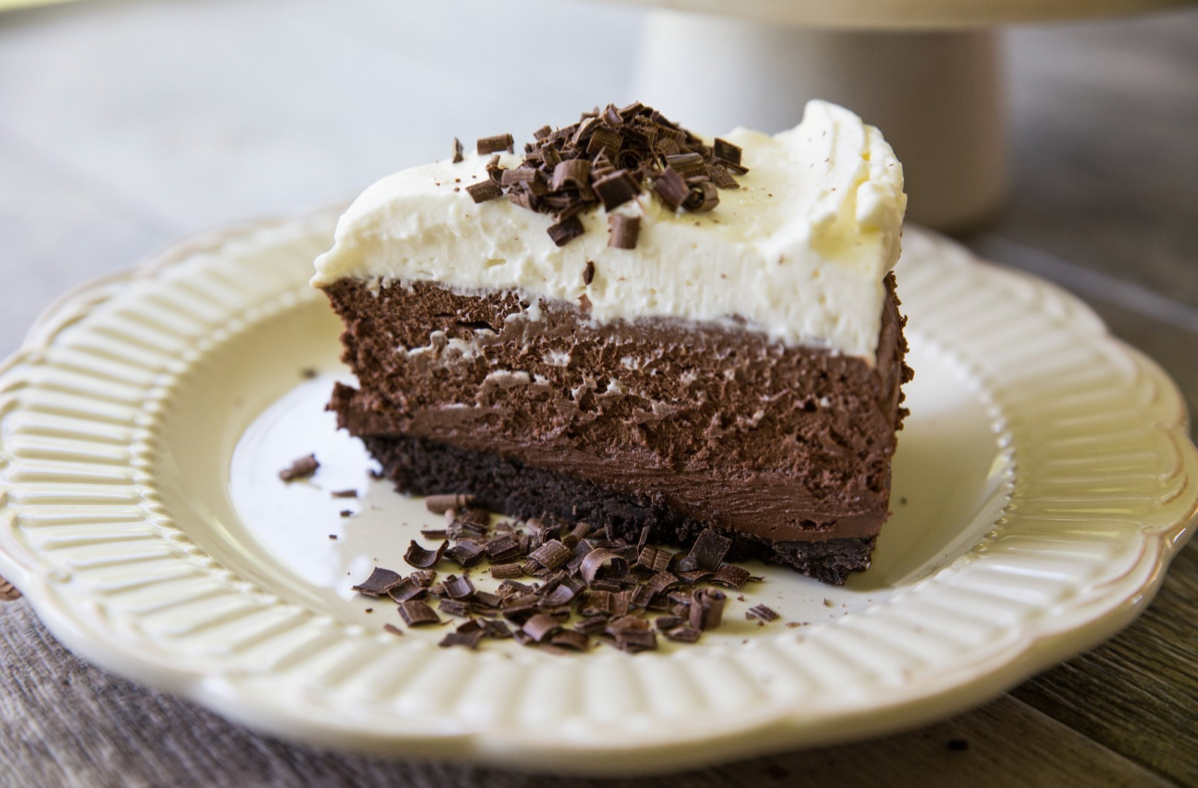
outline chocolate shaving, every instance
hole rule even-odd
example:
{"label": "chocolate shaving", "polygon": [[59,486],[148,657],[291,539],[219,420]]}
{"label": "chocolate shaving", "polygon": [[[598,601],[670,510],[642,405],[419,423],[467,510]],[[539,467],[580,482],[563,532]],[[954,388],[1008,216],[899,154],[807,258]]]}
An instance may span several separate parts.
{"label": "chocolate shaving", "polygon": [[523,572],[519,565],[512,563],[510,564],[504,564],[494,565],[490,567],[490,573],[493,579],[505,579],[523,577]]}
{"label": "chocolate shaving", "polygon": [[677,171],[669,167],[653,181],[653,190],[667,207],[672,211],[677,211],[689,197],[690,189],[685,180]]}
{"label": "chocolate shaving", "polygon": [[719,197],[716,185],[709,181],[704,181],[689,185],[690,193],[683,205],[686,210],[697,213],[709,211],[715,208],[719,202]]}
{"label": "chocolate shaving", "polygon": [[[648,181],[654,191],[671,210],[710,210],[719,202],[714,189],[735,187],[731,172],[748,172],[740,163],[740,149],[720,139],[715,147],[708,147],[700,138],[677,126],[658,112],[637,102],[619,110],[609,104],[605,109],[583,114],[578,123],[553,131],[547,125],[534,132],[534,142],[525,145],[520,166],[504,170],[495,156],[486,168],[489,177],[515,205],[554,216],[551,236],[559,246],[567,243],[579,234],[581,226],[567,221],[600,204],[609,212],[634,198]],[[512,149],[510,135],[480,139],[477,146],[480,153]],[[614,248],[633,248],[636,239],[629,229]],[[479,201],[496,197],[492,190],[483,188],[475,199]]]}
{"label": "chocolate shaving", "polygon": [[279,478],[285,482],[290,482],[297,479],[307,478],[312,476],[320,466],[313,453],[308,455],[294,460],[289,467],[279,471]]}
{"label": "chocolate shaving", "polygon": [[459,139],[455,137],[453,141],[453,148],[452,163],[459,163],[464,160],[463,153],[463,147]]}
{"label": "chocolate shaving", "polygon": [[490,540],[484,544],[484,549],[490,561],[502,561],[518,557],[520,552],[520,542],[509,533]]}
{"label": "chocolate shaving", "polygon": [[530,554],[529,558],[550,570],[556,569],[562,566],[574,556],[573,551],[558,540],[549,540]]}
{"label": "chocolate shaving", "polygon": [[522,631],[531,637],[534,642],[541,642],[561,629],[560,624],[556,619],[542,613],[538,613],[527,620],[522,626]]}
{"label": "chocolate shaving", "polygon": [[382,597],[405,581],[401,575],[389,569],[375,567],[367,580],[358,585],[353,586],[351,590],[373,597]]}
{"label": "chocolate shaving", "polygon": [[722,139],[716,138],[713,145],[713,153],[715,158],[734,165],[741,165],[742,149]]}
{"label": "chocolate shaving", "polygon": [[602,202],[605,210],[611,211],[636,197],[641,191],[640,185],[630,172],[624,168],[612,172],[593,183],[593,189]]}
{"label": "chocolate shaving", "polygon": [[483,636],[483,632],[479,631],[462,633],[461,631],[456,631],[448,634],[442,639],[438,645],[443,648],[447,648],[455,646],[462,646],[472,650],[476,650]]}
{"label": "chocolate shaving", "polygon": [[469,615],[470,611],[470,607],[466,602],[449,598],[440,599],[438,606],[438,610],[454,617],[465,617]]}
{"label": "chocolate shaving", "polygon": [[589,638],[587,634],[572,630],[560,630],[550,638],[550,644],[556,646],[561,647],[580,652],[588,650],[589,646]]}
{"label": "chocolate shaving", "polygon": [[621,575],[628,572],[628,562],[616,552],[605,548],[600,548],[592,551],[583,559],[579,571],[584,581],[589,585],[594,584],[600,573],[606,570],[608,574]]}
{"label": "chocolate shaving", "polygon": [[506,639],[512,637],[512,632],[504,622],[495,620],[488,620],[484,622],[484,626],[487,636],[496,639]]}
{"label": "chocolate shaving", "polygon": [[740,567],[729,564],[722,564],[708,580],[713,584],[720,585],[728,588],[739,589],[752,577],[748,571]]}
{"label": "chocolate shaving", "polygon": [[714,589],[699,589],[693,593],[689,613],[689,623],[691,627],[701,631],[705,631],[717,628],[721,623],[726,597],[724,593]]}
{"label": "chocolate shaving", "polygon": [[358,491],[355,489],[346,489],[344,490],[334,491],[330,493],[331,497],[336,498],[358,498]]}
{"label": "chocolate shaving", "polygon": [[705,569],[714,572],[719,566],[732,544],[732,540],[718,534],[713,530],[708,528],[701,532],[690,550],[688,557],[694,561],[697,568]]}
{"label": "chocolate shaving", "polygon": [[409,627],[441,623],[435,611],[422,601],[411,600],[398,604],[398,610],[400,615]]}
{"label": "chocolate shaving", "polygon": [[481,561],[485,554],[485,548],[472,541],[461,541],[444,552],[446,556],[464,568],[470,567]]}
{"label": "chocolate shaving", "polygon": [[477,139],[476,148],[478,154],[489,154],[506,151],[507,152],[512,152],[514,148],[514,140],[510,133]]}
{"label": "chocolate shaving", "polygon": [[414,583],[423,588],[427,588],[431,586],[436,576],[436,572],[431,570],[423,570],[414,572],[409,575],[409,579]]}
{"label": "chocolate shaving", "polygon": [[759,604],[749,609],[745,614],[747,620],[757,619],[764,622],[774,621],[780,617],[778,613],[764,604]]}
{"label": "chocolate shaving", "polygon": [[467,494],[446,494],[442,495],[431,495],[425,498],[426,509],[431,513],[441,515],[452,509],[457,510],[469,508],[473,504],[474,496]]}
{"label": "chocolate shaving", "polygon": [[384,630],[394,635],[403,636],[404,634],[403,630],[402,630],[390,623],[386,623],[383,627]]}
{"label": "chocolate shaving", "polygon": [[684,625],[666,630],[663,634],[668,640],[687,643],[694,643],[698,641],[701,635],[701,631],[688,625]]}
{"label": "chocolate shaving", "polygon": [[623,651],[634,653],[649,650],[655,650],[657,646],[656,632],[649,629],[622,629],[615,636],[615,643],[617,648]]}
{"label": "chocolate shaving", "polygon": [[581,235],[586,231],[581,221],[576,217],[572,216],[552,225],[546,231],[557,247],[563,246],[575,238]]}
{"label": "chocolate shaving", "polygon": [[502,196],[503,192],[501,186],[488,179],[466,187],[466,191],[475,203],[482,203]]}
{"label": "chocolate shaving", "polygon": [[444,591],[450,598],[457,599],[465,599],[470,597],[475,593],[475,589],[470,580],[466,577],[458,577],[450,574],[443,582]]}
{"label": "chocolate shaving", "polygon": [[434,540],[444,540],[448,538],[448,531],[444,529],[421,529],[420,533],[424,538]]}
{"label": "chocolate shaving", "polygon": [[422,597],[427,593],[426,589],[419,586],[409,578],[404,580],[400,583],[388,591],[387,595],[397,603],[408,601]]}
{"label": "chocolate shaving", "polygon": [[588,260],[584,268],[582,278],[585,286],[589,286],[592,282],[594,278],[595,268],[594,262]]}
{"label": "chocolate shaving", "polygon": [[419,569],[432,569],[438,565],[449,544],[447,540],[443,542],[433,551],[427,550],[412,539],[403,559],[406,563]]}
{"label": "chocolate shaving", "polygon": [[622,214],[613,214],[608,217],[610,232],[608,245],[612,248],[625,249],[632,249],[636,246],[639,234],[640,224],[640,217],[632,216],[626,216]]}

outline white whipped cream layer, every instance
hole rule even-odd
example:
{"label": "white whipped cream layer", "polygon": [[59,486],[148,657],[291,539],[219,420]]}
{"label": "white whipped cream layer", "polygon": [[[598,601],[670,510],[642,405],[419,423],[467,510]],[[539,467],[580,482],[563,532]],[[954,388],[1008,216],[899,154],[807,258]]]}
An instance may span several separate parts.
{"label": "white whipped cream layer", "polygon": [[[849,111],[826,102],[811,101],[797,128],[771,136],[739,127],[723,138],[743,149],[742,162],[751,172],[736,176],[741,188],[719,190],[719,206],[707,213],[672,212],[647,191],[615,211],[643,217],[635,250],[610,249],[607,214],[601,207],[580,216],[587,232],[559,249],[546,233],[552,217],[519,207],[502,198],[475,205],[464,188],[486,178],[487,156],[470,155],[458,164],[445,161],[405,170],[371,185],[338,220],[333,248],[318,258],[312,284],[322,288],[344,278],[367,280],[378,286],[429,279],[462,292],[516,289],[535,303],[529,317],[538,318],[537,299],[576,302],[585,293],[596,322],[656,317],[701,321],[743,320],[743,325],[789,345],[817,346],[874,361],[885,294],[883,279],[898,259],[905,202],[902,167],[880,132]],[[596,266],[591,285],[583,284],[583,269],[589,260]],[[503,155],[502,166],[518,167],[520,155]]]}

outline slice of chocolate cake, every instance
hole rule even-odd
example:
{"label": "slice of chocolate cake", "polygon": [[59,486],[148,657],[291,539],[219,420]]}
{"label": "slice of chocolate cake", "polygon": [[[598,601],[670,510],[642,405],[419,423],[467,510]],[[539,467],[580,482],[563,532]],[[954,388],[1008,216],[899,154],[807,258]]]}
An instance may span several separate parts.
{"label": "slice of chocolate cake", "polygon": [[523,518],[550,514],[605,527],[611,536],[635,540],[646,525],[655,541],[685,545],[708,526],[734,540],[729,559],[760,558],[835,584],[868,565],[874,541],[888,514],[890,466],[901,421],[904,343],[893,274],[905,205],[901,166],[879,132],[840,107],[812,101],[800,126],[773,137],[739,128],[722,139],[703,140],[640,104],[588,114],[571,127],[538,130],[522,155],[494,152],[512,145],[508,136],[480,139],[475,153],[398,173],[371,186],[339,221],[334,248],[318,259],[314,285],[324,288],[345,325],[344,356],[360,387],[337,386],[330,406],[351,434],[360,437],[401,491],[422,494],[468,492],[489,508]]}

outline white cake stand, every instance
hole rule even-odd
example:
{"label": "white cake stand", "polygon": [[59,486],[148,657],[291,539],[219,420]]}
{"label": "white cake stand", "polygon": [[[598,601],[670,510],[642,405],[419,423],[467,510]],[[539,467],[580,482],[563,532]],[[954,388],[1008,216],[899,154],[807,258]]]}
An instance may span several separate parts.
{"label": "white cake stand", "polygon": [[820,97],[843,104],[882,129],[905,165],[910,219],[949,232],[983,224],[1001,205],[1007,186],[1005,108],[999,25],[1135,13],[1189,4],[1192,0],[617,0],[657,7],[649,16],[640,49],[634,96],[665,109],[688,126],[716,131],[741,124],[775,132],[798,123],[806,99]]}

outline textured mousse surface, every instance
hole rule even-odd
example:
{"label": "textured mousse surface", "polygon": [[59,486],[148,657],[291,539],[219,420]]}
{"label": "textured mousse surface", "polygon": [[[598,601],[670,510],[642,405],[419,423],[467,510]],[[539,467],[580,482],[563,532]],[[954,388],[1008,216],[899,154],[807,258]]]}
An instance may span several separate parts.
{"label": "textured mousse surface", "polygon": [[684,543],[706,525],[738,537],[737,554],[785,564],[829,582],[842,582],[848,570],[866,568],[874,538],[888,514],[890,463],[902,417],[900,385],[909,374],[902,362],[904,347],[892,276],[888,282],[876,364],[814,348],[785,346],[738,325],[655,319],[595,325],[586,316],[586,304],[540,303],[538,319],[529,319],[529,306],[515,291],[459,294],[432,283],[396,284],[373,291],[361,280],[341,280],[327,290],[346,326],[344,359],[358,376],[360,390],[338,385],[331,404],[342,426],[363,439],[401,490],[419,493],[469,491],[511,515],[532,516],[547,511],[628,533],[650,524],[659,540]]}

